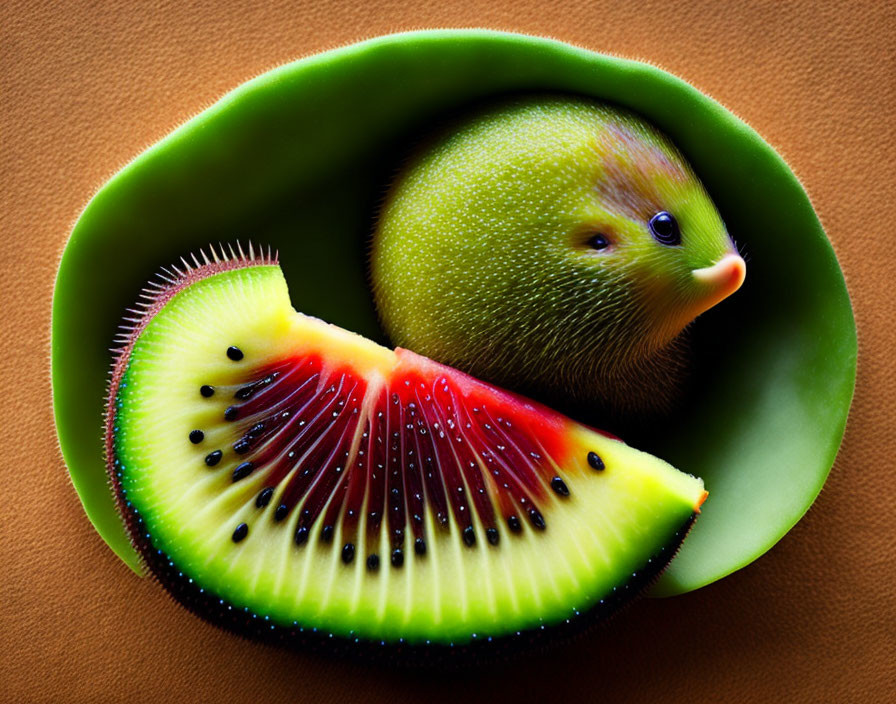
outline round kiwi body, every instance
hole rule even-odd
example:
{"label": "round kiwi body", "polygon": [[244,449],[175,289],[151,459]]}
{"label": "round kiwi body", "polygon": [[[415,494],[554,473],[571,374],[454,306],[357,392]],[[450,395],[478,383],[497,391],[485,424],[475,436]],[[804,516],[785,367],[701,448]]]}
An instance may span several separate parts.
{"label": "round kiwi body", "polygon": [[148,567],[181,602],[218,624],[257,636],[296,641],[336,638],[342,644],[448,648],[530,637],[547,627],[559,627],[587,612],[602,614],[627,600],[668,562],[705,497],[702,481],[544,407],[405,350],[389,350],[359,336],[292,310],[284,278],[274,258],[250,256],[201,258],[148,289],[146,304],[123,332],[110,388],[106,426],[107,463],[131,537]]}
{"label": "round kiwi body", "polygon": [[666,409],[681,384],[686,363],[686,347],[680,334],[695,317],[739,288],[746,270],[717,211],[692,169],[666,137],[632,113],[588,100],[552,95],[510,99],[452,124],[415,153],[390,190],[380,216],[373,243],[371,271],[380,318],[392,341],[492,382],[526,391],[549,400],[599,404],[624,415]]}

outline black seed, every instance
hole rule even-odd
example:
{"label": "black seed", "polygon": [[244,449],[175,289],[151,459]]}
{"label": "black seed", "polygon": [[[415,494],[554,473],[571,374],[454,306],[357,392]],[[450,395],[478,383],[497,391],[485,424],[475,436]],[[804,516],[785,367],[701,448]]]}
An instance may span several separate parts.
{"label": "black seed", "polygon": [[300,526],[296,531],[294,538],[296,545],[302,545],[307,542],[309,532],[307,526]]}
{"label": "black seed", "polygon": [[233,532],[232,537],[233,542],[239,542],[244,539],[247,535],[249,530],[247,523],[240,523]]}
{"label": "black seed", "polygon": [[510,530],[515,533],[519,533],[522,528],[521,523],[519,519],[516,515],[512,515],[507,519],[507,523]]}
{"label": "black seed", "polygon": [[202,385],[200,388],[200,393],[203,397],[208,398],[214,395],[215,391],[214,387],[207,385]]}
{"label": "black seed", "polygon": [[221,450],[215,450],[207,455],[205,458],[205,462],[207,466],[214,466],[218,464],[222,458],[223,454]]}
{"label": "black seed", "polygon": [[275,521],[281,521],[287,516],[289,509],[287,505],[281,503],[275,511],[274,517]]}
{"label": "black seed", "polygon": [[587,461],[591,468],[598,471],[605,469],[605,465],[603,461],[598,454],[592,451],[588,453],[587,457]]}
{"label": "black seed", "polygon": [[426,552],[426,546],[425,542],[422,538],[418,538],[415,540],[414,547],[415,553],[420,556],[424,555]]}
{"label": "black seed", "polygon": [[255,436],[259,434],[264,430],[265,426],[264,422],[259,422],[252,427],[247,434],[249,436]]}
{"label": "black seed", "polygon": [[256,507],[260,508],[264,507],[268,505],[273,495],[274,491],[274,487],[267,487],[260,492],[256,499]]}
{"label": "black seed", "polygon": [[569,496],[570,493],[568,488],[564,481],[559,476],[555,476],[551,481],[551,486],[555,493],[559,495],[564,497]]}
{"label": "black seed", "polygon": [[463,531],[462,535],[463,541],[469,548],[474,545],[476,541],[475,534],[474,530],[472,526],[467,526]]}
{"label": "black seed", "polygon": [[378,569],[380,561],[378,555],[374,554],[370,554],[367,559],[366,562],[367,569],[373,571]]}
{"label": "black seed", "polygon": [[355,551],[355,546],[351,543],[346,543],[343,547],[342,551],[341,556],[343,563],[347,564],[351,563],[354,557]]}
{"label": "black seed", "polygon": [[251,448],[249,441],[244,438],[233,445],[233,450],[238,454],[244,454],[250,450]]}
{"label": "black seed", "polygon": [[232,474],[232,480],[235,482],[247,477],[254,469],[254,464],[251,462],[243,462],[235,468]]}
{"label": "black seed", "polygon": [[198,444],[202,442],[204,438],[204,431],[196,429],[190,432],[189,437],[190,442],[194,444]]}
{"label": "black seed", "polygon": [[401,567],[404,562],[404,558],[402,550],[397,548],[391,553],[391,564],[395,567]]}
{"label": "black seed", "polygon": [[542,515],[538,510],[533,508],[529,512],[529,517],[530,521],[535,528],[539,530],[543,530],[546,525],[544,519]]}
{"label": "black seed", "polygon": [[498,544],[500,539],[499,532],[494,528],[487,528],[486,533],[487,541],[493,546]]}
{"label": "black seed", "polygon": [[243,359],[244,355],[242,351],[238,347],[234,346],[231,346],[227,349],[226,354],[228,358],[234,361],[239,361]]}
{"label": "black seed", "polygon": [[334,527],[331,525],[325,525],[322,530],[320,536],[321,541],[329,543],[332,539],[334,531]]}
{"label": "black seed", "polygon": [[224,415],[224,419],[228,421],[232,421],[236,419],[238,414],[238,408],[234,406],[230,406],[225,410]]}

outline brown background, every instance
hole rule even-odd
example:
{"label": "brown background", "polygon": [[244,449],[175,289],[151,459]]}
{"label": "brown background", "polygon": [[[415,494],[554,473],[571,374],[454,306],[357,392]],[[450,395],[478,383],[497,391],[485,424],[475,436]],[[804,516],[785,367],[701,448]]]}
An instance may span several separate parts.
{"label": "brown background", "polygon": [[[715,0],[614,2],[550,0],[342,2],[204,2],[189,9],[163,2],[0,2],[0,283],[2,287],[2,453],[0,479],[0,702],[323,701],[589,701],[896,702],[896,480],[894,476],[896,371],[892,272],[896,231],[894,122],[896,105],[896,7],[892,3],[740,2],[729,7]],[[724,581],[675,600],[644,601],[604,630],[533,661],[473,674],[442,676],[387,671],[292,654],[248,643],[212,628],[179,609],[151,581],[138,579],[107,549],[84,516],[56,448],[49,397],[47,331],[56,258],[80,209],[93,191],[127,159],[242,81],[285,60],[402,28],[480,26],[549,35],[595,49],[650,60],[689,80],[743,117],[788,159],[811,195],[845,270],[859,325],[860,357],[856,397],[843,448],[825,489],[809,514],[768,556]]]}

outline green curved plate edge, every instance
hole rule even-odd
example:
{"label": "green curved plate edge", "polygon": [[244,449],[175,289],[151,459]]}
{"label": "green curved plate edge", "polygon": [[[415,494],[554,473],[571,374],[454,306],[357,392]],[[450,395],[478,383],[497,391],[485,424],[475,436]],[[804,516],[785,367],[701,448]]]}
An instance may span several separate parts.
{"label": "green curved plate edge", "polygon": [[[630,76],[649,77],[668,86],[685,102],[691,102],[710,114],[714,121],[731,132],[742,132],[742,138],[752,141],[795,194],[799,195],[817,223],[817,219],[802,186],[778,154],[750,128],[720,105],[682,80],[647,64],[603,55],[548,39],[486,30],[427,30],[385,36],[301,59],[273,70],[243,84],[144,152],[119,171],[89,202],[74,229],[61,261],[57,281],[57,293],[79,241],[78,225],[94,204],[114,191],[115,186],[159,152],[175,146],[194,129],[198,129],[258,90],[274,86],[281,77],[293,72],[316,70],[329,63],[359,57],[364,53],[385,45],[421,42],[459,42],[482,41],[534,47],[548,54],[569,55],[585,63],[601,63]],[[89,517],[102,537],[122,560],[140,574],[139,560],[122,527],[108,488],[105,472],[99,478],[94,462],[80,462],[79,439],[66,432],[67,402],[60,399],[60,378],[64,376],[66,363],[58,353],[58,321],[66,306],[58,295],[54,297],[51,339],[54,406],[61,450],[74,485]],[[841,339],[841,351],[851,372],[841,379],[838,403],[839,416],[827,438],[825,453],[829,472],[841,440],[854,387],[857,350],[854,320],[844,281],[831,246],[818,222],[817,231],[823,253],[836,276],[840,290],[827,292],[845,302],[851,323],[845,339]],[[701,583],[683,583],[674,579],[674,566],[654,591],[661,595],[679,593],[702,586],[742,567],[762,555],[764,550],[746,557],[727,571]],[[792,527],[812,504],[827,476],[827,471],[818,475],[817,487],[806,495],[808,500],[786,529]],[[670,131],[654,114],[649,116],[662,127]],[[687,154],[687,145],[680,145]]]}

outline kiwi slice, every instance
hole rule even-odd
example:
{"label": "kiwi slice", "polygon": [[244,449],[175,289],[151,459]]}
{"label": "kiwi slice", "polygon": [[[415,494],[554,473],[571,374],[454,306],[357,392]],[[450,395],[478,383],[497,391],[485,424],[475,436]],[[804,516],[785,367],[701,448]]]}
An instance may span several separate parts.
{"label": "kiwi slice", "polygon": [[574,627],[585,612],[602,616],[638,592],[669,561],[706,496],[702,481],[540,405],[403,349],[389,350],[365,338],[294,311],[276,257],[249,251],[201,253],[146,288],[143,303],[127,321],[113,369],[106,419],[106,460],[129,533],[147,567],[180,602],[219,625],[260,637],[297,642],[315,639],[346,644],[448,647],[539,638],[543,631]]}

